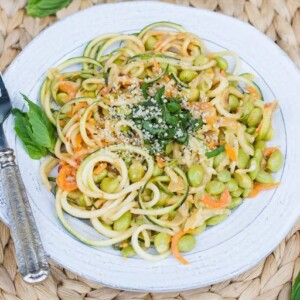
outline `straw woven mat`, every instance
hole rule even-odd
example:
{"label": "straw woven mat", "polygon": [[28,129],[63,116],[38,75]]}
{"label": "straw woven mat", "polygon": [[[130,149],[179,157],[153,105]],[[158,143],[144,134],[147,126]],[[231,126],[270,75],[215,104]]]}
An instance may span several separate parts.
{"label": "straw woven mat", "polygon": [[[97,299],[104,300],[128,300],[132,299],[159,300],[183,299],[188,300],[232,300],[236,299],[243,300],[268,300],[277,299],[281,300],[290,299],[291,283],[300,269],[300,221],[286,238],[268,258],[253,269],[233,279],[211,286],[190,291],[181,292],[148,294],[143,292],[138,293],[115,290],[91,283],[54,264],[51,265],[52,272],[50,278],[41,284],[33,286],[25,284],[17,271],[13,245],[8,229],[0,222],[0,299],[15,300],[15,299],[30,300],[42,299],[51,300],[57,299],[70,300],[84,299],[89,300]],[[203,7],[221,12],[249,22],[260,30],[264,32],[289,54],[293,61],[300,67],[300,0],[252,0],[248,1],[242,0],[168,0],[167,2],[193,6],[197,8]],[[85,0],[74,0],[69,7],[58,12],[55,17],[49,17],[41,19],[36,19],[26,16],[24,8],[27,0],[0,0],[0,70],[4,70],[27,43],[46,27],[56,20],[93,5],[100,3],[117,1]]]}

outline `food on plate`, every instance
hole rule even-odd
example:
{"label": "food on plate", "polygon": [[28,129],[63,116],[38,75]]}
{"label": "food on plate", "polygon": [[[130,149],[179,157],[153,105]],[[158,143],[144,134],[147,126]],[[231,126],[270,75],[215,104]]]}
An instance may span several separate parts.
{"label": "food on plate", "polygon": [[[146,260],[158,261],[172,254],[184,264],[189,263],[181,254],[193,250],[196,244],[195,235],[202,233],[207,226],[214,226],[227,218],[233,209],[240,205],[245,198],[255,197],[264,190],[276,188],[280,182],[275,182],[272,173],[280,170],[284,161],[283,155],[278,147],[270,147],[265,144],[273,138],[272,116],[278,105],[277,101],[265,102],[261,91],[250,73],[239,74],[239,57],[232,51],[210,52],[198,36],[185,30],[181,25],[167,22],[159,22],[147,26],[138,33],[128,34],[113,33],[101,35],[88,43],[82,56],[69,59],[49,71],[39,93],[43,111],[27,99],[30,108],[28,114],[15,110],[16,130],[30,156],[38,159],[48,154],[41,167],[41,176],[46,187],[54,190],[56,197],[56,211],[59,219],[65,228],[82,242],[97,247],[114,245],[126,258],[137,254]],[[76,218],[87,219],[99,234],[99,239],[86,238],[68,223],[64,216],[64,212]],[[51,174],[53,169],[57,170],[55,178]]]}

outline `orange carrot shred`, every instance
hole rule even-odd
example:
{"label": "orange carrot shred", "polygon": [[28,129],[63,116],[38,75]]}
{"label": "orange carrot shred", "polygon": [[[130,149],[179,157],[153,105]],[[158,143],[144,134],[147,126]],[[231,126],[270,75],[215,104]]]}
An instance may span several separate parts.
{"label": "orange carrot shred", "polygon": [[205,194],[202,198],[201,200],[203,203],[205,205],[213,209],[217,209],[224,208],[228,206],[231,200],[231,196],[228,190],[226,188],[221,195],[219,200],[213,200],[210,196],[209,194]]}
{"label": "orange carrot shred", "polygon": [[253,198],[257,196],[262,190],[266,190],[275,188],[279,186],[280,184],[280,182],[276,182],[278,183],[270,184],[265,184],[255,183],[253,189],[247,197],[249,198]]}
{"label": "orange carrot shred", "polygon": [[157,165],[161,168],[165,167],[166,166],[166,162],[163,160],[161,155],[157,156],[156,157]]}
{"label": "orange carrot shred", "polygon": [[77,189],[78,188],[76,180],[76,169],[73,167],[69,165],[64,165],[66,166],[62,166],[60,170],[56,179],[56,182],[59,187],[63,190],[68,191],[72,191]]}
{"label": "orange carrot shred", "polygon": [[251,86],[249,86],[245,88],[249,93],[253,94],[255,98],[258,98],[258,94],[256,90]]}
{"label": "orange carrot shred", "polygon": [[101,163],[94,169],[93,173],[96,175],[97,175],[103,171],[105,168],[106,170],[107,164],[108,163],[103,162],[105,163]]}
{"label": "orange carrot shred", "polygon": [[263,155],[266,157],[270,156],[271,154],[279,150],[279,148],[277,147],[268,147],[270,148],[266,148],[264,151]]}
{"label": "orange carrot shred", "polygon": [[172,238],[171,245],[171,249],[174,256],[183,264],[189,264],[189,262],[184,258],[181,255],[178,248],[178,243],[180,239],[180,238],[186,234],[196,234],[196,230],[191,230],[193,229],[186,231],[181,230],[176,233]]}
{"label": "orange carrot shred", "polygon": [[227,143],[225,146],[225,149],[226,153],[231,160],[233,161],[237,161],[237,155],[235,150],[231,145]]}

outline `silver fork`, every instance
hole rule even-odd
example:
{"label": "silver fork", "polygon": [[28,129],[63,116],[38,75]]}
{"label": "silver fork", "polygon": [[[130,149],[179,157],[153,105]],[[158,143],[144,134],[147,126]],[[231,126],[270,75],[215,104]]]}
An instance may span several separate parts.
{"label": "silver fork", "polygon": [[3,195],[6,200],[8,208],[9,223],[12,237],[14,242],[17,261],[20,273],[25,281],[29,283],[37,283],[42,281],[48,277],[49,273],[49,267],[37,228],[30,206],[26,192],[19,169],[16,163],[13,150],[9,148],[3,129],[3,124],[13,108],[7,91],[4,84],[1,74],[0,75],[0,174],[2,182]]}

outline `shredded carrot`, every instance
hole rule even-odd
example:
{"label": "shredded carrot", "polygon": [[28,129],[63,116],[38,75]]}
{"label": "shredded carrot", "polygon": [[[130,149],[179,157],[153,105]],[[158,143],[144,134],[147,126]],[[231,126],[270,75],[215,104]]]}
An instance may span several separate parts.
{"label": "shredded carrot", "polygon": [[170,81],[170,77],[167,75],[166,76],[165,74],[164,79],[167,83]]}
{"label": "shredded carrot", "polygon": [[161,71],[161,68],[156,59],[153,59],[153,65],[155,69],[159,72]]}
{"label": "shredded carrot", "polygon": [[161,168],[165,167],[166,165],[166,163],[163,159],[162,155],[158,155],[160,156],[156,156],[157,165]]}
{"label": "shredded carrot", "polygon": [[213,200],[210,196],[209,194],[205,194],[202,198],[201,200],[203,203],[205,205],[213,209],[217,209],[224,208],[228,206],[231,200],[231,197],[229,192],[226,188],[221,195],[219,200]]}
{"label": "shredded carrot", "polygon": [[64,120],[60,120],[59,123],[60,126],[64,126],[66,123],[66,121]]}
{"label": "shredded carrot", "polygon": [[166,96],[167,98],[171,97],[172,93],[172,89],[170,86],[166,91],[165,97]]}
{"label": "shredded carrot", "polygon": [[213,107],[209,107],[211,108],[205,109],[205,116],[204,118],[207,124],[213,126],[214,124],[217,120],[217,116],[216,109]]}
{"label": "shredded carrot", "polygon": [[226,153],[232,162],[233,161],[237,161],[237,155],[235,150],[230,144],[226,143],[225,148]]}
{"label": "shredded carrot", "polygon": [[105,163],[101,163],[94,169],[93,173],[96,175],[97,175],[103,171],[105,168],[106,170],[107,164],[108,163],[103,162]]}
{"label": "shredded carrot", "polygon": [[214,59],[215,57],[215,56],[212,52],[209,56],[210,59]]}
{"label": "shredded carrot", "polygon": [[271,154],[279,150],[279,148],[277,147],[268,147],[270,148],[266,148],[264,151],[263,155],[266,157],[270,156]]}
{"label": "shredded carrot", "polygon": [[74,140],[74,146],[77,147],[81,145],[79,144],[81,144],[83,140],[81,135],[80,134],[76,135],[76,136]]}
{"label": "shredded carrot", "polygon": [[87,107],[88,105],[88,104],[84,102],[80,102],[78,103],[77,103],[73,106],[72,111],[72,115],[73,115],[82,108]]}
{"label": "shredded carrot", "polygon": [[249,86],[244,88],[250,93],[253,94],[255,98],[258,98],[259,96],[257,92],[252,86]]}
{"label": "shredded carrot", "polygon": [[183,264],[189,264],[189,262],[181,256],[181,255],[178,248],[178,243],[181,237],[185,235],[186,234],[196,234],[196,230],[190,230],[186,231],[180,230],[172,237],[171,245],[171,249],[174,256]]}
{"label": "shredded carrot", "polygon": [[68,191],[72,191],[77,189],[78,187],[76,181],[76,169],[73,167],[69,165],[64,165],[66,166],[62,166],[58,174],[56,181],[57,185],[63,190]]}
{"label": "shredded carrot", "polygon": [[225,71],[223,70],[222,69],[220,73],[221,75],[221,76],[225,77],[227,75]]}
{"label": "shredded carrot", "polygon": [[257,196],[262,190],[266,190],[275,188],[279,186],[280,184],[280,182],[276,182],[278,183],[270,184],[265,184],[255,183],[253,189],[249,195],[246,197],[250,198],[253,198]]}
{"label": "shredded carrot", "polygon": [[190,102],[189,102],[188,106],[189,106],[197,110],[203,110],[208,109],[212,107],[212,104],[209,102],[204,102],[192,101]]}

